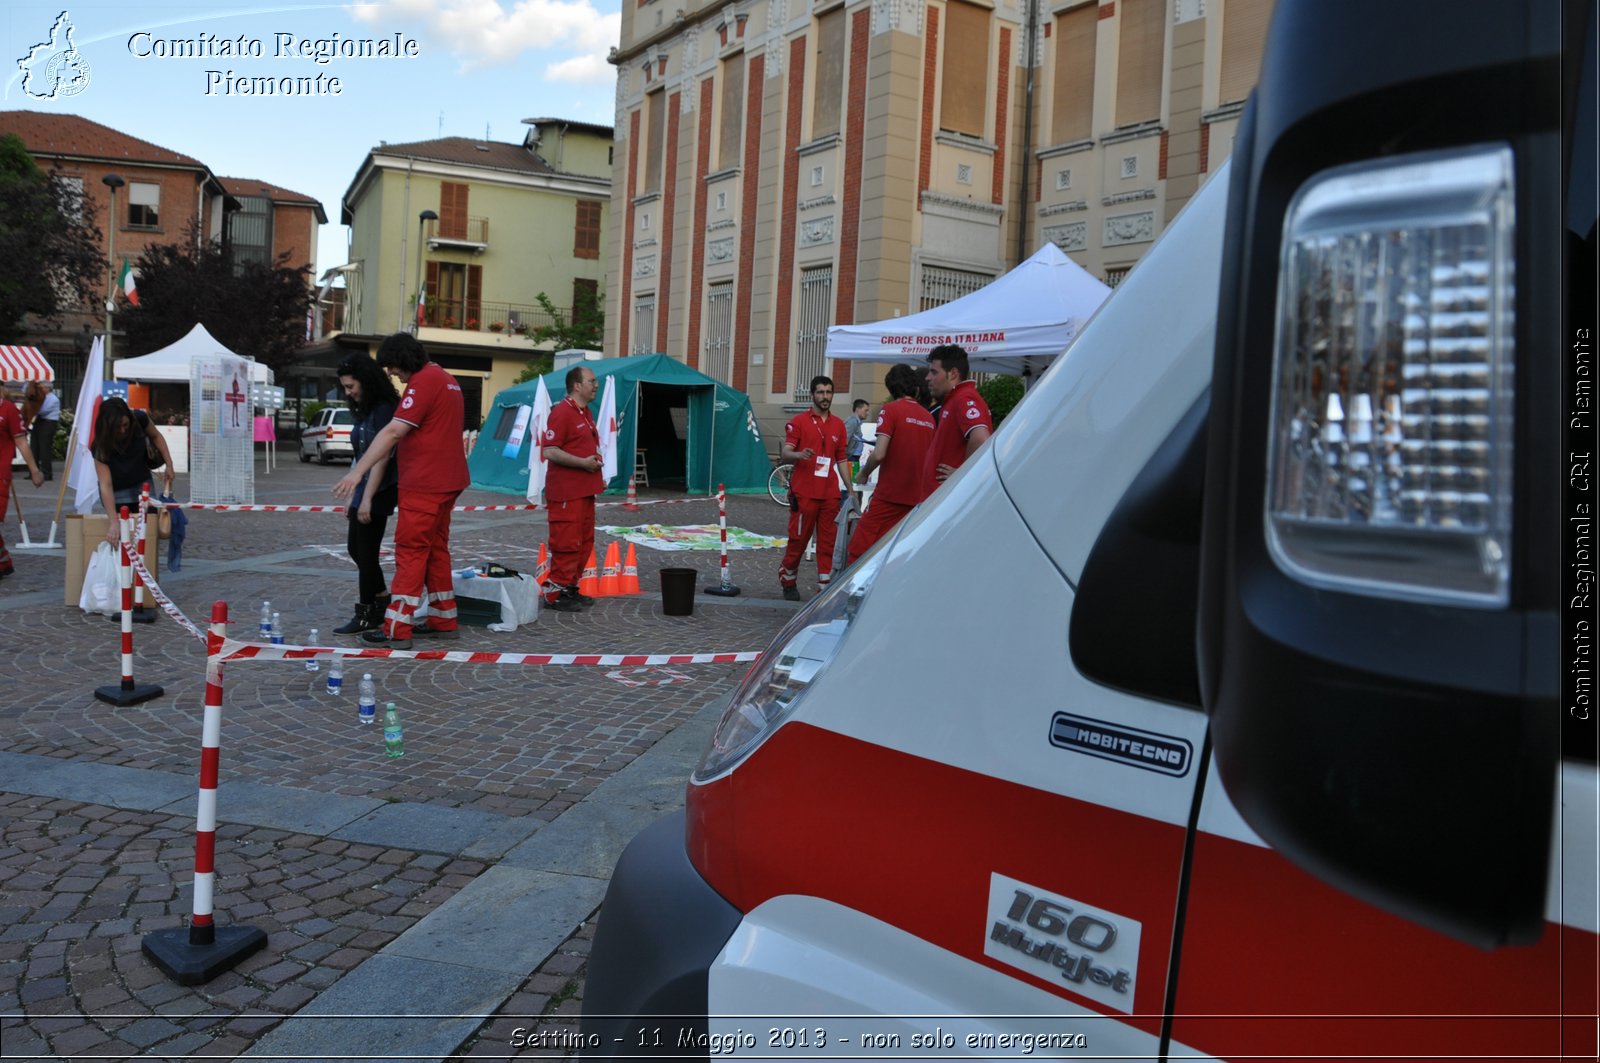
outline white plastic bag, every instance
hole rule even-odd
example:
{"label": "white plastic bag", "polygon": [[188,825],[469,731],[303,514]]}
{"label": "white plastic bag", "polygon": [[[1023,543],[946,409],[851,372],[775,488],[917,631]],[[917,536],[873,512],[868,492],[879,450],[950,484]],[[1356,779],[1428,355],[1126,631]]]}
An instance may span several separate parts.
{"label": "white plastic bag", "polygon": [[91,556],[84,578],[79,604],[81,610],[87,613],[98,613],[110,616],[120,613],[121,604],[120,600],[121,578],[119,557],[109,542],[100,542]]}

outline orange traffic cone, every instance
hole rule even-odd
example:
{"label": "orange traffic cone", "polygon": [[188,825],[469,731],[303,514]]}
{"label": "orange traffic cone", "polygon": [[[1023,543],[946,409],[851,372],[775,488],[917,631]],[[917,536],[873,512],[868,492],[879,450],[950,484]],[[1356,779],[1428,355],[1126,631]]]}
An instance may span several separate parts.
{"label": "orange traffic cone", "polygon": [[597,560],[594,550],[591,548],[591,554],[583,571],[578,586],[579,593],[589,597],[600,597]]}
{"label": "orange traffic cone", "polygon": [[623,507],[625,511],[637,512],[640,508],[637,503],[636,486],[634,477],[630,475],[628,482],[626,497]]}
{"label": "orange traffic cone", "polygon": [[617,544],[613,541],[609,544],[604,565],[601,571],[599,586],[599,596],[603,597],[620,595],[620,570],[621,566]]}
{"label": "orange traffic cone", "polygon": [[537,585],[542,586],[548,581],[550,566],[546,543],[541,543],[539,547],[534,578]]}
{"label": "orange traffic cone", "polygon": [[620,580],[620,595],[634,595],[642,593],[639,581],[634,544],[629,542]]}

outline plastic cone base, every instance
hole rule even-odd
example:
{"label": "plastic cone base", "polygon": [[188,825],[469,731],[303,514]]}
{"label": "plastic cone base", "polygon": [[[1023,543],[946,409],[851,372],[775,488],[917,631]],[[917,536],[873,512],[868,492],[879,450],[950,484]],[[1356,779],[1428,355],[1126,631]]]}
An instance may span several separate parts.
{"label": "plastic cone base", "polygon": [[135,685],[126,689],[120,684],[97,688],[94,693],[95,699],[117,706],[128,706],[138,704],[162,696],[165,688],[154,684]]}
{"label": "plastic cone base", "polygon": [[[132,622],[138,624],[150,624],[155,623],[157,616],[157,610],[151,607],[135,606],[131,611]],[[121,615],[120,610],[111,614],[106,617],[113,622],[120,623]]]}
{"label": "plastic cone base", "polygon": [[734,597],[740,595],[741,591],[739,587],[731,585],[720,585],[705,588],[704,593],[714,596],[723,597]]}
{"label": "plastic cone base", "polygon": [[259,928],[242,926],[213,927],[213,942],[199,946],[191,943],[191,927],[180,927],[154,931],[145,935],[142,941],[142,951],[156,966],[181,985],[195,985],[207,982],[236,965],[267,944],[267,935]]}

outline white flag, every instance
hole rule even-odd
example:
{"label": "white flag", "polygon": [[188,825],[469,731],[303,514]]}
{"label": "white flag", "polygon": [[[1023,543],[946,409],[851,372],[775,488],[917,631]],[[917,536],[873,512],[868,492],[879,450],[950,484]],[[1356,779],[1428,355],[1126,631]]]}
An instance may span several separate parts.
{"label": "white flag", "polygon": [[530,503],[541,504],[542,496],[548,465],[543,453],[546,444],[545,433],[551,412],[551,402],[543,378],[538,379],[530,426],[531,438],[529,454],[529,482],[526,497]]}
{"label": "white flag", "polygon": [[100,499],[99,481],[95,462],[89,450],[89,438],[99,408],[103,383],[103,338],[96,337],[93,344],[75,408],[70,460],[71,470],[69,485],[74,489],[74,507],[80,515],[88,515]]}
{"label": "white flag", "polygon": [[616,395],[615,376],[607,375],[601,401],[600,414],[597,425],[600,438],[600,453],[603,463],[602,474],[607,484],[617,475],[618,467],[617,456],[618,426],[616,408]]}

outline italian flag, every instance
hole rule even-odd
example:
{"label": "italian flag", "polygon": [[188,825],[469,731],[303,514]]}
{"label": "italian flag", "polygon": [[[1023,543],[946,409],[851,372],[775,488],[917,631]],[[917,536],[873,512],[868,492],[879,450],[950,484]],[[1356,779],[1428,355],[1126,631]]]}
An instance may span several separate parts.
{"label": "italian flag", "polygon": [[126,258],[125,257],[119,279],[119,285],[129,302],[136,307],[140,304],[136,289],[136,279]]}

